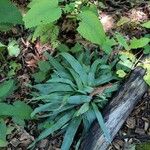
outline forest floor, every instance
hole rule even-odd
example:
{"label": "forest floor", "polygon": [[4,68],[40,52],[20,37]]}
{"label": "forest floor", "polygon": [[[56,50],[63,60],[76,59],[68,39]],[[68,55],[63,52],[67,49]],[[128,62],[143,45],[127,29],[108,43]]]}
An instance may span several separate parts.
{"label": "forest floor", "polygon": [[[37,62],[44,59],[43,52],[48,49],[52,54],[54,50],[53,50],[50,45],[43,45],[38,41],[33,44],[27,39],[30,33],[22,28],[18,27],[13,29],[11,33],[0,33],[0,40],[4,43],[8,43],[8,39],[13,38],[19,41],[22,52],[17,59],[13,60],[11,58],[7,58],[8,63],[14,61],[18,64],[21,64],[21,68],[17,69],[17,78],[21,85],[19,88],[9,99],[14,101],[18,99],[26,101],[29,96],[28,94],[31,90],[26,87],[26,84],[32,82],[32,73],[36,72],[37,66]],[[143,97],[128,118],[114,140],[108,150],[134,150],[136,144],[147,143],[146,148],[150,143],[150,91],[148,91]],[[131,0],[121,1],[117,1],[113,0],[108,2],[105,9],[100,10],[100,17],[103,24],[106,32],[111,35],[114,32],[118,31],[125,35],[139,37],[144,34],[145,30],[144,32],[141,28],[135,28],[135,24],[127,24],[126,26],[120,27],[116,26],[117,21],[118,23],[118,18],[127,18],[134,21],[140,22],[144,20],[148,20],[150,17],[150,7],[146,1],[140,2],[141,1],[134,2],[129,1]],[[12,134],[8,136],[9,144],[6,150],[26,150],[29,144],[36,138],[39,133],[37,131],[37,122],[29,121],[25,129],[18,127],[18,130],[15,130]],[[37,146],[36,150],[59,150],[61,145],[62,139],[62,135],[53,135],[53,136],[41,141]],[[0,77],[0,82],[6,78],[5,73],[1,72]],[[26,3],[25,0],[18,0],[20,4],[23,8]],[[1,68],[3,70],[7,70],[6,64],[3,64]],[[149,145],[149,149],[143,148],[143,146],[141,150],[150,150],[150,146]],[[71,41],[74,39],[66,39]]]}

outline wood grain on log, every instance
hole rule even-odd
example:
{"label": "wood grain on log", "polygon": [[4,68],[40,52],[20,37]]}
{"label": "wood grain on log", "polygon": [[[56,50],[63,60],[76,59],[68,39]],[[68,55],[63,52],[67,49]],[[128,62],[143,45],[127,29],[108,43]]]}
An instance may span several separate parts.
{"label": "wood grain on log", "polygon": [[[104,110],[103,115],[105,122],[105,124],[110,134],[112,140],[113,140],[115,136],[120,129],[127,118],[131,112],[134,108],[137,103],[141,98],[147,90],[147,85],[143,79],[144,73],[145,75],[145,70],[139,67],[137,67],[131,74],[131,75],[127,81],[125,83],[120,89],[118,93],[116,94],[112,100],[106,107]],[[97,122],[94,122],[89,132],[85,137],[82,144],[81,149],[84,150],[107,150],[108,147],[110,143],[107,141],[102,132]]]}

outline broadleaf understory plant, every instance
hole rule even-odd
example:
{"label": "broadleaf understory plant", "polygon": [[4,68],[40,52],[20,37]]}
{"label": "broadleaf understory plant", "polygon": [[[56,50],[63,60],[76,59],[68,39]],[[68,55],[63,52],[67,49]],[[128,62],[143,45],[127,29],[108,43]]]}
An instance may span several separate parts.
{"label": "broadleaf understory plant", "polygon": [[12,104],[14,105],[8,104],[5,102],[4,102],[6,98],[10,96],[14,91],[16,88],[15,82],[16,83],[13,79],[10,79],[5,81],[1,83],[0,84],[0,118],[0,147],[6,147],[8,143],[6,139],[6,137],[9,133],[10,135],[13,129],[14,131],[15,127],[15,126],[10,125],[6,125],[5,120],[9,118],[7,117],[11,118],[14,123],[20,125],[20,126],[24,126],[25,124],[24,120],[28,120],[31,119],[30,115],[33,110],[32,110],[30,106],[21,101],[16,101]]}

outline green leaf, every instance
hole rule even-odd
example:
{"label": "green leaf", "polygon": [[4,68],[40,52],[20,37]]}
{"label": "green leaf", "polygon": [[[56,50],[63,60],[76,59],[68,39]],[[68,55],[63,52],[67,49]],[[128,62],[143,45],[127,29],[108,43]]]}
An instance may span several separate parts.
{"label": "green leaf", "polygon": [[9,56],[13,56],[17,57],[20,53],[20,51],[21,51],[17,42],[13,40],[14,41],[11,41],[8,45],[7,49],[8,49]]}
{"label": "green leaf", "polygon": [[14,123],[20,126],[24,127],[25,125],[25,124],[24,120],[23,120],[18,117],[13,117],[12,120]]}
{"label": "green leaf", "polygon": [[75,135],[77,131],[77,129],[78,129],[82,119],[80,118],[82,117],[77,117],[79,118],[74,118],[70,123],[65,134],[63,142],[61,148],[61,150],[69,150],[72,143]]}
{"label": "green leaf", "polygon": [[78,88],[78,90],[82,90],[83,88],[82,80],[81,80],[79,75],[72,69],[68,68],[68,69],[73,77],[74,80]]}
{"label": "green leaf", "polygon": [[106,36],[102,25],[99,19],[98,18],[93,12],[89,11],[84,11],[82,12],[78,15],[78,16],[81,21],[80,20],[79,27],[78,26],[77,30],[81,35],[82,36],[86,39],[93,43],[100,45],[102,45],[105,41]]}
{"label": "green leaf", "polygon": [[137,144],[135,148],[135,149],[132,150],[149,150],[150,148],[150,142],[143,142],[145,143]]}
{"label": "green leaf", "polygon": [[11,105],[4,103],[0,103],[0,116],[13,116],[14,111],[13,113],[14,110],[14,107]]}
{"label": "green leaf", "polygon": [[[58,117],[60,113],[60,115],[67,112],[68,111],[75,110],[75,106],[77,105],[66,105],[62,106],[63,105],[59,106],[55,109],[52,110],[54,112],[50,112],[50,113],[44,116],[48,117],[47,116],[51,118],[56,116],[57,115]],[[51,111],[51,110],[50,110],[50,111]]]}
{"label": "green leaf", "polygon": [[32,86],[36,89],[40,91],[38,92],[45,94],[49,94],[55,92],[69,92],[73,91],[73,89],[70,85],[62,83],[50,83],[52,84],[48,83],[50,84],[39,84]]}
{"label": "green leaf", "polygon": [[86,103],[82,105],[78,111],[77,111],[75,115],[78,116],[82,115],[83,114],[89,110],[89,103]]}
{"label": "green leaf", "polygon": [[109,142],[111,142],[111,138],[107,128],[106,128],[102,115],[98,109],[98,108],[95,103],[92,103],[93,108],[96,116],[99,124],[106,138]]}
{"label": "green leaf", "polygon": [[67,61],[75,71],[77,74],[78,72],[78,76],[79,74],[81,81],[82,79],[83,84],[86,85],[87,83],[87,75],[80,63],[71,55],[68,53],[64,53],[66,52],[60,54],[67,60]]}
{"label": "green leaf", "polygon": [[73,53],[82,52],[83,50],[83,46],[81,44],[77,43],[71,48],[70,52],[71,51]]}
{"label": "green leaf", "polygon": [[7,147],[8,143],[8,142],[0,139],[0,147],[4,147],[2,148]]}
{"label": "green leaf", "polygon": [[74,111],[71,111],[67,113],[63,116],[54,124],[49,128],[44,130],[39,136],[34,143],[29,146],[30,149],[36,142],[37,142],[45,138],[56,131],[60,129],[61,129],[61,127],[65,125],[72,117],[74,113]]}
{"label": "green leaf", "polygon": [[[5,141],[6,141],[6,138],[7,128],[5,123],[4,120],[0,120],[0,140]],[[0,146],[1,146],[1,145],[0,144]]]}
{"label": "green leaf", "polygon": [[8,24],[11,25],[22,24],[23,22],[22,23],[22,18],[21,14],[15,5],[14,5],[8,0],[0,0],[0,25],[2,24],[3,26],[6,22],[7,26]]}
{"label": "green leaf", "polygon": [[30,106],[29,106],[23,102],[19,101],[17,101],[13,103],[13,105],[8,104],[4,103],[0,103],[0,116],[6,116],[6,117],[8,116],[13,117],[17,117],[24,120],[25,118],[25,120],[30,119],[30,115],[33,110],[32,110]]}
{"label": "green leaf", "polygon": [[102,75],[99,77],[100,78],[95,79],[94,85],[96,86],[107,83],[114,79],[114,78],[111,73],[106,74]]}
{"label": "green leaf", "polygon": [[144,52],[143,50],[144,54],[150,54],[150,45],[148,43],[145,47],[144,45]]}
{"label": "green leaf", "polygon": [[115,40],[113,38],[109,39],[111,38],[106,38],[104,44],[103,42],[102,48],[106,54],[110,54],[112,51],[112,46],[116,45],[117,44]]}
{"label": "green leaf", "polygon": [[130,50],[130,48],[127,43],[127,40],[123,37],[124,36],[119,33],[114,34],[116,35],[117,40],[119,44],[125,48],[125,50]]}
{"label": "green leaf", "polygon": [[130,41],[130,48],[132,49],[136,49],[141,48],[147,45],[150,41],[150,39],[148,38],[142,37],[144,38],[137,39],[135,38]]}
{"label": "green leaf", "polygon": [[129,52],[123,52],[119,53],[121,54],[119,58],[120,58],[120,62],[119,60],[118,65],[120,65],[124,67],[124,68],[121,67],[121,68],[118,68],[119,71],[121,69],[121,70],[124,69],[125,68],[125,70],[130,71],[128,70],[133,68],[131,67],[133,67],[135,62],[136,62],[136,58],[135,55]]}
{"label": "green leaf", "polygon": [[68,79],[72,79],[71,76],[61,64],[49,54],[46,52],[45,54],[46,58],[47,56],[51,65],[52,66],[56,69],[60,77]]}
{"label": "green leaf", "polygon": [[95,76],[98,66],[102,63],[101,59],[96,59],[91,66],[88,77],[88,84],[91,86],[94,84]]}
{"label": "green leaf", "polygon": [[50,68],[50,63],[47,61],[39,61],[38,63],[39,69],[43,72],[48,72],[49,71],[51,67]]}
{"label": "green leaf", "polygon": [[140,26],[150,29],[150,21],[144,23]]}
{"label": "green leaf", "polygon": [[34,42],[39,36],[40,38],[40,42],[41,40],[42,44],[49,43],[54,47],[52,48],[56,48],[53,46],[56,44],[58,46],[57,44],[59,43],[57,39],[58,39],[59,30],[58,26],[55,25],[51,23],[47,24],[45,24],[37,26],[37,27],[34,32],[32,40]]}
{"label": "green leaf", "polygon": [[117,70],[116,74],[117,72],[117,74],[120,78],[124,78],[126,75],[126,73],[122,70]]}
{"label": "green leaf", "polygon": [[66,13],[70,13],[74,11],[75,9],[75,3],[73,1],[71,4],[71,1],[68,5],[67,3],[63,9],[64,12]]}
{"label": "green leaf", "polygon": [[68,46],[64,44],[60,44],[57,48],[58,51],[61,52],[69,52],[70,50]]}
{"label": "green leaf", "polygon": [[51,23],[59,19],[61,15],[61,9],[58,5],[58,0],[41,0],[43,1],[38,1],[34,2],[34,5],[33,2],[30,10],[29,10],[23,19],[25,23],[25,25],[28,29],[29,28],[45,24]]}
{"label": "green leaf", "polygon": [[31,118],[30,116],[32,112],[33,111],[31,107],[25,103],[21,101],[17,101],[13,103],[14,109],[13,113],[12,111],[13,116],[17,117],[23,120],[27,120]]}
{"label": "green leaf", "polygon": [[56,101],[60,101],[58,100],[62,99],[63,95],[62,97],[62,94],[58,93],[53,93],[48,95],[43,95],[30,99],[33,100],[41,100],[47,102]]}
{"label": "green leaf", "polygon": [[77,104],[78,105],[79,104],[86,103],[91,101],[91,97],[90,96],[82,95],[77,95],[73,96],[70,96],[67,101],[69,104]]}
{"label": "green leaf", "polygon": [[13,24],[7,23],[1,23],[0,26],[0,31],[5,32],[9,31],[9,29],[10,31],[13,26]]}
{"label": "green leaf", "polygon": [[53,106],[53,103],[47,103],[45,104],[38,106],[40,107],[35,108],[33,112],[31,113],[31,117],[34,117],[37,113],[46,111],[49,107]]}
{"label": "green leaf", "polygon": [[77,87],[75,85],[71,80],[62,78],[54,78],[49,80],[48,79],[47,83],[64,83],[69,85],[73,88]]}
{"label": "green leaf", "polygon": [[43,81],[43,79],[44,81],[46,77],[46,73],[44,72],[38,71],[40,72],[37,72],[33,74],[32,75],[33,79],[34,77],[35,82],[39,83]]}
{"label": "green leaf", "polygon": [[0,101],[2,101],[7,97],[14,91],[15,87],[15,81],[13,80],[7,80],[9,81],[5,81],[0,84],[0,92],[1,90],[0,95]]}
{"label": "green leaf", "polygon": [[96,116],[94,111],[91,106],[90,109],[86,112],[83,114],[83,117],[87,120],[86,123],[87,124],[84,124],[86,131],[88,131],[92,124],[96,119]]}

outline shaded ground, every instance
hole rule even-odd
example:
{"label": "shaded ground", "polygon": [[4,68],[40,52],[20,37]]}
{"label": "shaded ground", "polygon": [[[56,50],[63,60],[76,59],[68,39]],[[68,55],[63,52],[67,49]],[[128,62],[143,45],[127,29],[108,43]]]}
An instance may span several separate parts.
{"label": "shaded ground", "polygon": [[[122,150],[120,149],[128,150],[132,148],[134,148],[135,144],[138,144],[150,142],[150,93],[146,93],[145,95],[138,104],[133,111],[124,124],[121,130],[120,130],[112,144],[112,146],[110,146],[109,150]],[[147,150],[149,150],[150,148],[150,147],[147,147]],[[145,150],[144,148],[143,150]]]}
{"label": "shaded ground", "polygon": [[[114,1],[106,1],[108,7],[106,9],[100,10],[100,17],[104,26],[105,30],[111,34],[115,31],[119,31],[125,35],[129,38],[134,36],[139,37],[144,34],[148,32],[140,28],[137,24],[144,20],[148,20],[150,17],[150,7],[146,1],[140,2],[142,1],[138,1],[122,0],[118,1],[112,0]],[[128,118],[119,132],[109,149],[110,150],[122,150],[120,149],[128,150],[134,148],[135,144],[139,144],[145,142],[150,142],[150,91],[144,96]],[[11,99],[23,99],[28,95],[29,89],[25,87],[25,83],[33,82],[31,77],[31,73],[35,71],[37,66],[37,62],[45,58],[41,55],[47,48],[51,53],[53,50],[50,45],[42,45],[38,42],[31,44],[27,39],[28,35],[26,35],[26,31],[22,29],[18,28],[19,29],[14,29],[12,33],[8,34],[3,34],[0,38],[4,43],[7,43],[7,38],[14,37],[19,40],[20,45],[22,49],[22,53],[19,57],[17,61],[22,65],[22,69],[17,72],[17,78],[20,82],[20,85],[22,85]],[[12,135],[8,136],[9,141],[10,143],[7,150],[26,150],[28,145],[36,138],[38,134],[37,127],[37,122],[31,121],[27,123],[27,128],[23,129],[19,127],[14,131]],[[39,143],[36,149],[39,150],[59,150],[62,140],[62,136],[58,135],[54,135],[53,137],[50,137],[44,140]],[[123,17],[127,17],[133,23],[128,23],[124,24],[126,25],[116,26],[116,23]],[[1,77],[0,75],[0,82],[6,76],[4,75]],[[24,6],[24,1],[20,0],[20,4]],[[69,42],[75,39],[68,39]]]}

